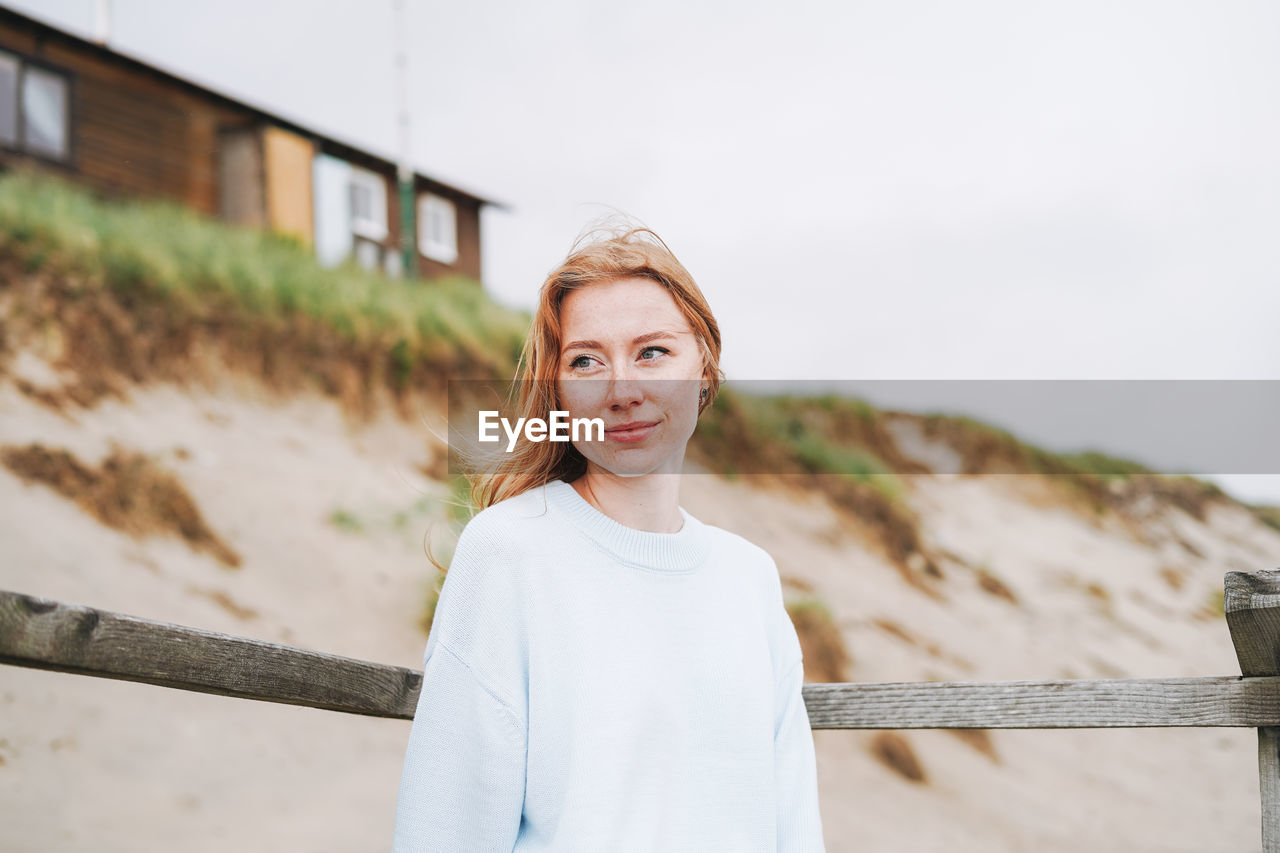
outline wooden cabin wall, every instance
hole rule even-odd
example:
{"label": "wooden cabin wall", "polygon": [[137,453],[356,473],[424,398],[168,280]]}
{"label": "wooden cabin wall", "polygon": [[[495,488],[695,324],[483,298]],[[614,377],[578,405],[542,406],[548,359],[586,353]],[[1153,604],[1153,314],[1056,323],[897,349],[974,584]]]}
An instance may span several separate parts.
{"label": "wooden cabin wall", "polygon": [[[70,85],[70,161],[60,163],[0,148],[0,165],[22,164],[63,176],[105,195],[162,198],[237,224],[271,227],[313,242],[315,225],[313,174],[314,155],[327,144],[266,123],[260,115],[147,69],[133,67],[75,39],[46,32],[20,20],[0,17],[0,47],[67,74]],[[425,279],[462,275],[481,281],[480,202],[419,176],[415,190],[448,197],[455,203],[458,258],[453,264],[442,264],[417,252],[417,273]],[[401,220],[394,168],[344,149],[332,153],[380,173],[387,180],[388,235],[384,244],[389,252],[398,250]]]}
{"label": "wooden cabin wall", "polygon": [[4,159],[70,177],[106,195],[139,195],[172,200],[209,215],[219,214],[218,131],[221,125],[248,122],[248,116],[203,99],[152,74],[107,62],[59,39],[41,39],[17,26],[0,25],[0,46],[67,72],[71,83],[70,122],[71,162],[64,164],[6,152]]}
{"label": "wooden cabin wall", "polygon": [[454,198],[457,211],[457,237],[459,257],[455,265],[459,272],[477,281],[481,281],[480,226],[480,206],[462,199]]}

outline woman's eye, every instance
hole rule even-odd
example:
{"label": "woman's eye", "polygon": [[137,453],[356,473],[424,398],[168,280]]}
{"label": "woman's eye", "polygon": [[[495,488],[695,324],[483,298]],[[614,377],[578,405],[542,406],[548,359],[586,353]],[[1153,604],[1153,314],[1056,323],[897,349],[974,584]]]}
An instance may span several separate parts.
{"label": "woman's eye", "polygon": [[572,369],[580,369],[589,366],[590,361],[588,357],[584,355],[580,355],[572,360],[568,366]]}
{"label": "woman's eye", "polygon": [[[641,360],[653,360],[658,356],[655,354],[669,354],[669,350],[662,347],[653,346],[651,347],[647,347],[641,351]],[[646,358],[646,354],[654,353],[655,355]]]}

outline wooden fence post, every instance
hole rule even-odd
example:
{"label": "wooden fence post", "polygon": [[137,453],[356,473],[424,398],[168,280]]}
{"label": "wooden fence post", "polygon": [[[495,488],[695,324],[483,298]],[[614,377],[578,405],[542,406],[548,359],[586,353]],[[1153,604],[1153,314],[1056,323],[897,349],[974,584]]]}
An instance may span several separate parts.
{"label": "wooden fence post", "polygon": [[[1224,577],[1224,612],[1243,676],[1248,677],[1280,675],[1280,569],[1251,572],[1227,572]],[[1280,853],[1280,727],[1264,726],[1258,728],[1258,749],[1263,853]]]}

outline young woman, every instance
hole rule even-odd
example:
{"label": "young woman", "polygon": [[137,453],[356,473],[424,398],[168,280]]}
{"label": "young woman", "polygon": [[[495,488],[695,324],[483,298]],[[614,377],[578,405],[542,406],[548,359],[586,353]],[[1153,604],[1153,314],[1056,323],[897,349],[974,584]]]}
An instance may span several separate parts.
{"label": "young woman", "polygon": [[551,410],[603,421],[605,434],[581,432],[576,442],[523,441],[479,479],[473,492],[482,510],[464,527],[442,589],[425,652],[424,679],[405,758],[395,823],[397,851],[554,851],[558,853],[823,851],[813,739],[801,693],[803,670],[798,636],[785,610],[777,568],[767,553],[735,534],[701,523],[679,505],[680,474],[687,441],[719,386],[720,332],[708,305],[688,272],[652,232],[638,228],[581,243],[545,281],[520,367],[520,415],[547,419]]}

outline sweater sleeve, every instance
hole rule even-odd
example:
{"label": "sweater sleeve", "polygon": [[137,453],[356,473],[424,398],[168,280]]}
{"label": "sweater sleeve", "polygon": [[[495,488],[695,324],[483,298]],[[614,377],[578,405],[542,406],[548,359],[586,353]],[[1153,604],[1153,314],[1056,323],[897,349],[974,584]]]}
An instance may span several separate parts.
{"label": "sweater sleeve", "polygon": [[424,853],[430,851],[474,851],[478,853],[509,853],[514,846],[524,805],[526,734],[515,714],[481,684],[471,669],[448,647],[436,641],[426,661],[422,687],[410,735],[399,790],[393,846],[394,853]]}
{"label": "sweater sleeve", "polygon": [[775,730],[774,739],[778,853],[825,853],[818,793],[815,746],[802,691],[804,676],[802,649],[795,626],[785,608],[780,574],[772,558],[766,557],[767,569],[765,579],[771,652],[777,668],[775,688]]}
{"label": "sweater sleeve", "polygon": [[803,661],[798,659],[779,680],[776,694],[775,765],[778,817],[778,853],[825,853],[818,794],[814,740],[802,694],[803,676]]}
{"label": "sweater sleeve", "polygon": [[405,757],[397,802],[393,850],[397,853],[440,851],[475,853],[511,853],[522,818],[526,778],[527,738],[527,653],[521,591],[509,533],[483,513],[472,520],[461,534],[439,598],[424,655],[423,679]]}

